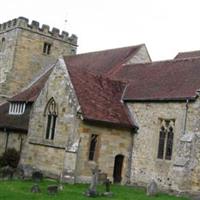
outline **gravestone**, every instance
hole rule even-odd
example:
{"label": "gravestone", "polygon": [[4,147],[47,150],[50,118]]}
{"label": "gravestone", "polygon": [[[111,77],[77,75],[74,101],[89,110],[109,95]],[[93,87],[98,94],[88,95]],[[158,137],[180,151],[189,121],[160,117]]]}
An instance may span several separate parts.
{"label": "gravestone", "polygon": [[103,195],[105,196],[112,197],[113,195],[113,194],[110,190],[111,181],[107,178],[105,182],[104,181],[106,192],[105,191]]}
{"label": "gravestone", "polygon": [[110,188],[111,182],[109,179],[106,179],[105,183],[104,181],[106,188],[106,192],[110,192]]}
{"label": "gravestone", "polygon": [[57,194],[58,192],[58,186],[56,185],[49,185],[47,188],[48,194],[53,195]]}
{"label": "gravestone", "polygon": [[13,178],[14,171],[15,171],[12,167],[8,166],[4,166],[6,167],[2,167],[0,170],[0,177],[7,180],[8,178],[8,180]]}
{"label": "gravestone", "polygon": [[31,192],[34,193],[40,193],[41,191],[38,184],[34,184],[31,189]]}
{"label": "gravestone", "polygon": [[43,177],[43,175],[40,171],[36,171],[32,173],[32,179],[34,182],[38,182],[42,181]]}
{"label": "gravestone", "polygon": [[157,184],[153,179],[147,186],[147,195],[150,196],[156,196],[158,193],[158,188]]}
{"label": "gravestone", "polygon": [[14,177],[17,179],[24,179],[25,177],[24,176],[24,172],[22,168],[17,168],[14,173]]}
{"label": "gravestone", "polygon": [[98,194],[96,189],[98,182],[98,178],[99,170],[97,164],[95,167],[91,169],[92,173],[92,176],[91,183],[88,190],[85,192],[85,195],[89,197],[96,197]]}

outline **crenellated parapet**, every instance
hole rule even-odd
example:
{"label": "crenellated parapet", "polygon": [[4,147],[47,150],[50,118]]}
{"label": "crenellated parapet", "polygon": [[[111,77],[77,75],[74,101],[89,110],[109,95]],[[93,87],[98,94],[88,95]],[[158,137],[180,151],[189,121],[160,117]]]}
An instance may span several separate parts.
{"label": "crenellated parapet", "polygon": [[70,37],[68,33],[69,32],[62,31],[62,33],[60,33],[60,30],[56,28],[53,27],[51,31],[49,26],[44,24],[40,27],[40,23],[33,20],[29,25],[29,21],[27,18],[23,17],[20,17],[9,21],[2,24],[0,24],[0,33],[2,33],[11,30],[15,28],[21,28],[25,29],[45,35],[49,37],[53,37],[53,38],[65,41],[75,45],[77,44],[77,36],[73,34]]}

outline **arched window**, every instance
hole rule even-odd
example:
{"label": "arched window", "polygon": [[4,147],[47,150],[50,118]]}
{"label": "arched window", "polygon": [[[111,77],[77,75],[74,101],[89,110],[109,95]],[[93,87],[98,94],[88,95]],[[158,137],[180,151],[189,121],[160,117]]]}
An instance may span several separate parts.
{"label": "arched window", "polygon": [[158,151],[157,158],[162,159],[171,160],[173,147],[174,127],[173,129],[175,122],[174,120],[162,120],[162,125],[160,130],[159,139]]}
{"label": "arched window", "polygon": [[91,160],[91,161],[96,159],[96,150],[98,139],[98,135],[94,134],[92,134],[90,140],[89,154],[88,159]]}
{"label": "arched window", "polygon": [[57,106],[55,101],[53,97],[48,101],[48,102],[45,109],[45,115],[47,118],[46,134],[45,138],[49,140],[53,140],[54,139],[55,131],[56,122],[57,116]]}

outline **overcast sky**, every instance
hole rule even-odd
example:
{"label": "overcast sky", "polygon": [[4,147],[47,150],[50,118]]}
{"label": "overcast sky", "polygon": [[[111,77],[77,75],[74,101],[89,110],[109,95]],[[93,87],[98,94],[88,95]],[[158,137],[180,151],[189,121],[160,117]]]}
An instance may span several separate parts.
{"label": "overcast sky", "polygon": [[152,60],[172,59],[179,51],[185,51],[200,50],[200,0],[5,0],[1,0],[0,24],[1,23],[17,17],[22,16],[29,18],[29,20],[36,20],[43,24],[47,24],[77,35],[78,37],[78,53],[114,48],[119,47],[135,45],[145,43],[149,51]]}

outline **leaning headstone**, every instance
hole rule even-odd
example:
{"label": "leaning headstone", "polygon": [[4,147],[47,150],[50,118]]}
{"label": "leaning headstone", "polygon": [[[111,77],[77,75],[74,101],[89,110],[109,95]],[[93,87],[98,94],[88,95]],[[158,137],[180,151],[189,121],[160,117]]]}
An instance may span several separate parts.
{"label": "leaning headstone", "polygon": [[58,186],[56,185],[49,185],[47,188],[48,194],[53,195],[57,194],[58,192]]}
{"label": "leaning headstone", "polygon": [[34,184],[31,189],[31,192],[34,193],[40,193],[41,191],[38,184]]}
{"label": "leaning headstone", "polygon": [[92,170],[92,176],[91,183],[88,189],[85,193],[86,196],[91,197],[96,197],[98,194],[96,189],[98,182],[98,175],[99,171],[98,166],[96,166],[90,170]]}
{"label": "leaning headstone", "polygon": [[43,178],[43,176],[42,172],[38,171],[36,171],[32,173],[32,180],[35,182],[41,182]]}
{"label": "leaning headstone", "polygon": [[158,188],[157,184],[153,179],[147,186],[147,195],[150,196],[156,196],[158,193]]}

